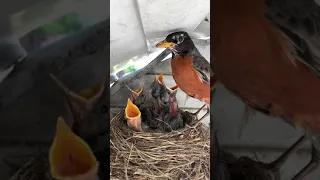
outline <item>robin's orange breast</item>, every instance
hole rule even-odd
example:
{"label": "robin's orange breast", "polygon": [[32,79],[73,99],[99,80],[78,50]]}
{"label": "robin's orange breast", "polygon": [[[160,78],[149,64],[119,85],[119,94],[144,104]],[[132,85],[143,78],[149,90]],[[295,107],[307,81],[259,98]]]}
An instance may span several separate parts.
{"label": "robin's orange breast", "polygon": [[262,12],[253,16],[244,11],[242,11],[235,15],[228,13],[224,16],[225,11],[219,10],[217,6],[215,10],[214,21],[213,46],[212,53],[214,57],[212,61],[217,79],[228,89],[242,99],[262,109],[268,110],[273,115],[290,119],[296,124],[306,126],[314,131],[320,132],[320,78],[316,76],[297,60],[294,60],[296,65],[293,64],[289,54],[291,50],[289,45],[285,46],[286,41],[278,31],[265,18]]}
{"label": "robin's orange breast", "polygon": [[200,79],[199,75],[193,67],[193,59],[191,56],[187,56],[175,55],[171,62],[173,77],[176,83],[182,91],[189,95],[190,96],[196,98],[209,104],[210,104],[210,85],[204,82]]}

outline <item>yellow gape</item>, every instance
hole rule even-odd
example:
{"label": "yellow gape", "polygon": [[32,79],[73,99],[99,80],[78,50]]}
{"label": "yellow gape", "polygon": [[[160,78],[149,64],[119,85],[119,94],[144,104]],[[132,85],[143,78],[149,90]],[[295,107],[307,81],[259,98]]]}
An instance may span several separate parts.
{"label": "yellow gape", "polygon": [[136,105],[135,106],[129,98],[127,104],[125,111],[125,115],[127,120],[127,125],[131,128],[136,131],[142,131],[141,122],[141,113],[139,109]]}
{"label": "yellow gape", "polygon": [[49,155],[50,167],[51,173],[53,177],[59,180],[96,180],[98,179],[97,175],[99,164],[96,159],[88,144],[79,137],[73,133],[66,123],[62,117],[58,117],[56,133],[53,143],[50,149]]}

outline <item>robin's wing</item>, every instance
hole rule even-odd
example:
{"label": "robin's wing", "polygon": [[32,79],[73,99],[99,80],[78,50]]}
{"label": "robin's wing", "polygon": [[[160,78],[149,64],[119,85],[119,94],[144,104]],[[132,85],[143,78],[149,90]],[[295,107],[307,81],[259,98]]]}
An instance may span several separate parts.
{"label": "robin's wing", "polygon": [[193,65],[194,69],[198,72],[200,79],[204,82],[208,84],[210,84],[210,72],[211,70],[210,63],[206,60],[201,55],[199,56],[194,56],[193,61]]}
{"label": "robin's wing", "polygon": [[266,15],[282,33],[293,45],[292,52],[295,57],[301,62],[305,64],[312,72],[319,76],[320,76],[320,7],[316,4],[314,0],[297,0],[293,1],[283,0],[268,0],[267,5],[268,7]]}

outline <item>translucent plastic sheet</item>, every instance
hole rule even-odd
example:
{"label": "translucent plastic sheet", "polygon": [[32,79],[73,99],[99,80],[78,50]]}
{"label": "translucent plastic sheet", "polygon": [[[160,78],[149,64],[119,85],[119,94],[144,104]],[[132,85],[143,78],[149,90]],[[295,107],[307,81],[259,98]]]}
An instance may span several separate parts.
{"label": "translucent plastic sheet", "polygon": [[[148,50],[145,36],[140,16],[138,5],[136,0],[127,0],[125,1],[111,0],[110,3],[111,16],[110,21],[110,63],[111,71],[113,71],[113,66],[118,65],[131,59],[132,60],[140,58],[147,54]],[[121,9],[122,13],[118,13]]]}

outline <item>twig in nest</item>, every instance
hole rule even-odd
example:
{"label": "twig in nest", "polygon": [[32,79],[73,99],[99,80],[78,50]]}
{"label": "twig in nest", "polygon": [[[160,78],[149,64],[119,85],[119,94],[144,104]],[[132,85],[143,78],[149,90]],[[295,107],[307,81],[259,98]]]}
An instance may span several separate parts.
{"label": "twig in nest", "polygon": [[133,146],[133,145],[132,143],[130,150],[130,152],[127,163],[125,170],[126,180],[129,180],[127,170],[127,168],[129,164],[132,150]]}

